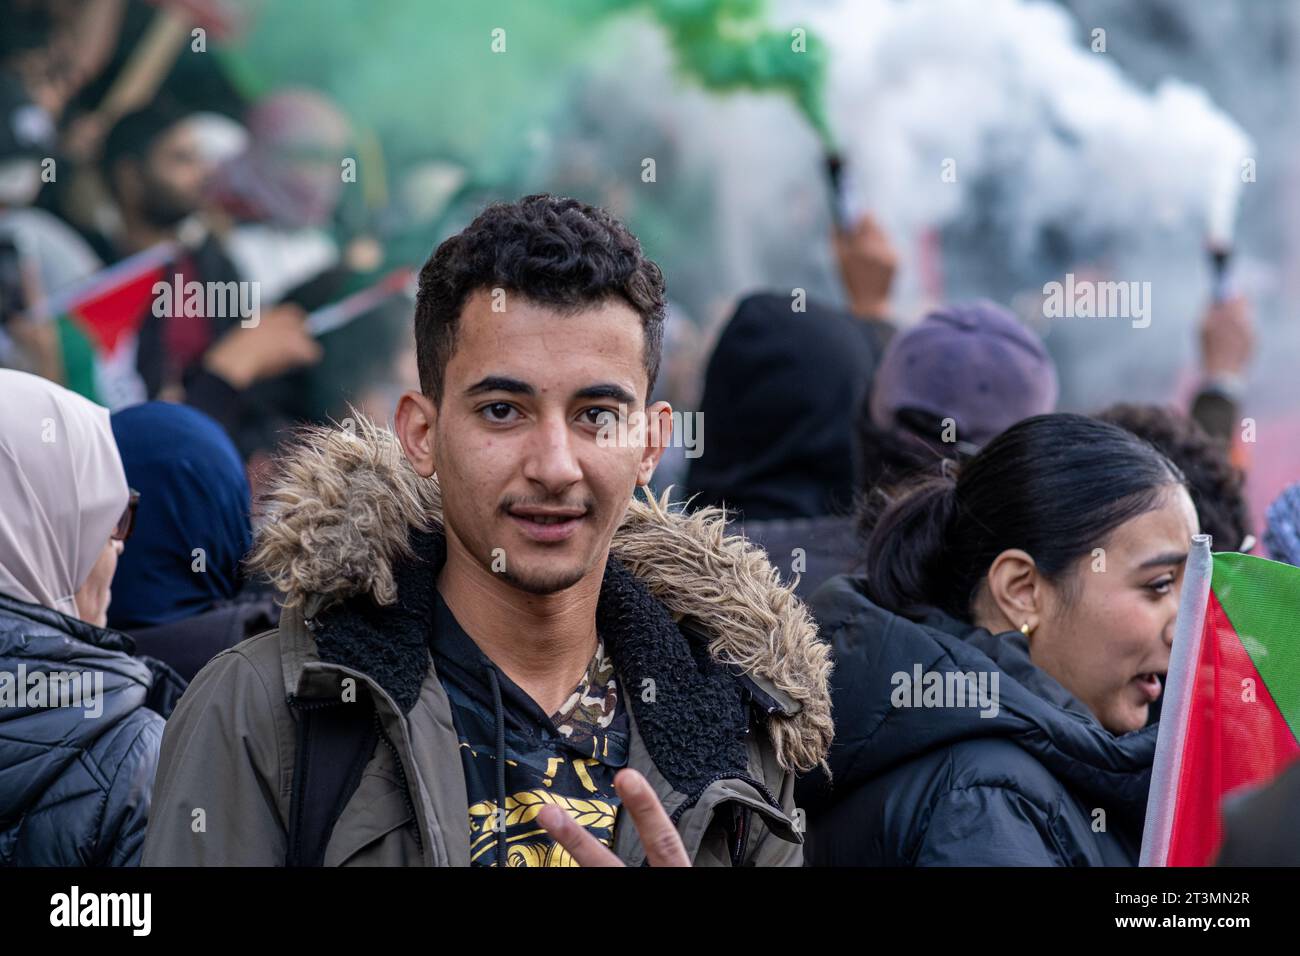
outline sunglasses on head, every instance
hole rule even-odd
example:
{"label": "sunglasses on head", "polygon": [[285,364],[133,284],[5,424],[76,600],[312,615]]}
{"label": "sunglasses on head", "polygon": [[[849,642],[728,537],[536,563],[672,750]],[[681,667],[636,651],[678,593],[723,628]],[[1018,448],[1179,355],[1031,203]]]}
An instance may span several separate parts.
{"label": "sunglasses on head", "polygon": [[113,540],[126,541],[130,536],[134,526],[136,513],[141,493],[133,489],[129,489],[129,498],[127,506],[119,519],[111,536]]}

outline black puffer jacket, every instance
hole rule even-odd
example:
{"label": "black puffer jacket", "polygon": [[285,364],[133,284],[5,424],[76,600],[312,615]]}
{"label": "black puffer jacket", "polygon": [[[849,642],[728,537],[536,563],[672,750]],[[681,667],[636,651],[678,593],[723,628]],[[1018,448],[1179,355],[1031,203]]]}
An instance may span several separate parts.
{"label": "black puffer jacket", "polygon": [[[125,635],[93,626],[50,609],[0,596],[0,864],[14,866],[137,866],[141,854],[164,721],[145,701],[160,694],[159,674],[169,671],[130,656],[131,642]],[[90,674],[83,706],[40,706],[29,694],[47,678],[32,679],[32,675],[52,671]]]}
{"label": "black puffer jacket", "polygon": [[[1026,639],[1016,632],[994,635],[933,612],[920,624],[887,612],[866,599],[860,579],[842,575],[828,581],[810,602],[824,637],[832,642],[835,660],[832,695],[836,733],[829,759],[834,784],[817,772],[801,781],[796,803],[805,810],[808,833],[804,858],[812,865],[1034,865],[1039,866],[1136,865],[1157,731],[1155,726],[1117,737],[1103,728],[1079,701],[1030,661]],[[948,698],[943,706],[897,706],[928,701],[911,693],[919,665],[924,689],[927,674],[974,673],[997,707]]]}

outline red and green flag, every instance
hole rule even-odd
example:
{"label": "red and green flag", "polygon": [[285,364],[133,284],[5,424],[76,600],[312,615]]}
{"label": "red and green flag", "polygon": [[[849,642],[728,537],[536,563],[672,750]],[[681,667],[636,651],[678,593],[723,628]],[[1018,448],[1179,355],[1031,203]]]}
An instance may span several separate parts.
{"label": "red and green flag", "polygon": [[179,253],[181,247],[172,243],[163,243],[131,256],[75,285],[52,296],[47,304],[47,311],[58,323],[64,357],[66,381],[69,387],[92,399],[116,407],[144,397],[131,394],[136,378],[134,369],[135,347],[139,330],[151,307],[156,283],[167,280],[166,274]]}
{"label": "red and green flag", "polygon": [[1271,781],[1300,754],[1300,568],[1238,553],[1210,554],[1208,539],[1198,535],[1189,558],[1166,687],[1144,835],[1142,865],[1195,866],[1213,864],[1222,840],[1222,806],[1225,798]]}

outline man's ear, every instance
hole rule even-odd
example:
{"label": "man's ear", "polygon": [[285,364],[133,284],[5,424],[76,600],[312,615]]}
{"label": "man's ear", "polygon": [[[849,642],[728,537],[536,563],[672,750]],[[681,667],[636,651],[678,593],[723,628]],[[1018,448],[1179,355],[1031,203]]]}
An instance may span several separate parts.
{"label": "man's ear", "polygon": [[402,446],[405,456],[420,476],[428,478],[436,472],[436,453],[435,430],[438,409],[434,402],[420,392],[412,390],[403,393],[398,402],[394,421],[396,434]]}
{"label": "man's ear", "polygon": [[1020,549],[1009,549],[997,555],[986,576],[987,598],[1004,621],[997,623],[1005,630],[1019,630],[1026,624],[1032,633],[1043,616],[1044,582],[1031,555]]}
{"label": "man's ear", "polygon": [[671,438],[673,426],[671,405],[665,401],[659,401],[646,407],[645,412],[646,419],[645,440],[637,474],[637,486],[647,486],[660,459]]}

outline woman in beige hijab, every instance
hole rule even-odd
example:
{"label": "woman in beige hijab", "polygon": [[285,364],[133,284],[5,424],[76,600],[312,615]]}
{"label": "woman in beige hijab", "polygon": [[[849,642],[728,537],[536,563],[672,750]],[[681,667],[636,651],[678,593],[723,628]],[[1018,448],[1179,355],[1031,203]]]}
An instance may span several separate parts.
{"label": "woman in beige hijab", "polygon": [[105,409],[47,380],[21,372],[0,370],[0,499],[0,594],[59,611],[103,627],[109,599],[108,589],[123,543],[112,536],[129,505],[129,490]]}
{"label": "woman in beige hijab", "polygon": [[164,721],[145,705],[156,683],[154,670],[133,656],[129,637],[104,628],[113,574],[131,523],[131,497],[110,427],[108,411],[47,380],[21,372],[0,371],[0,865],[134,865],[139,859]]}

